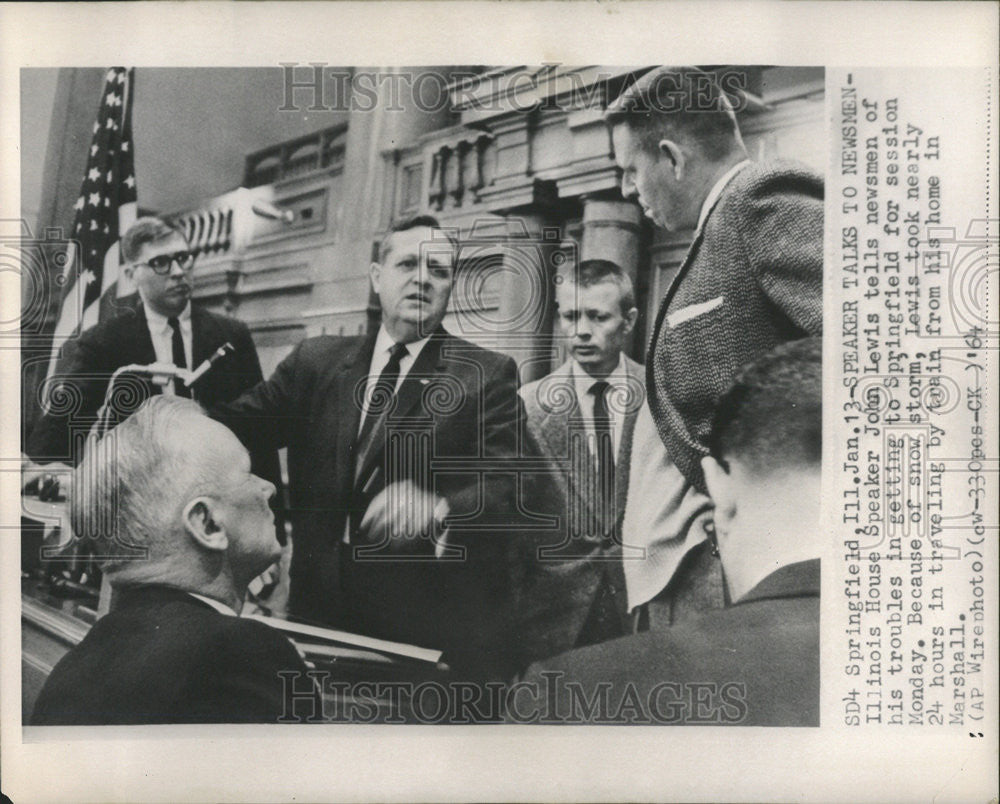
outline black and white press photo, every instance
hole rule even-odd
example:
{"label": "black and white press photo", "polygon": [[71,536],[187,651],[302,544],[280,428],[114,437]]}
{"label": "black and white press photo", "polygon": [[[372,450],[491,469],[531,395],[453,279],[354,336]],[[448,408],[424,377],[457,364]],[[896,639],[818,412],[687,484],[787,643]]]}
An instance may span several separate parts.
{"label": "black and white press photo", "polygon": [[697,801],[981,800],[995,794],[998,522],[997,421],[997,8],[972,4],[558,2],[0,4],[0,498],[0,724],[4,800]]}

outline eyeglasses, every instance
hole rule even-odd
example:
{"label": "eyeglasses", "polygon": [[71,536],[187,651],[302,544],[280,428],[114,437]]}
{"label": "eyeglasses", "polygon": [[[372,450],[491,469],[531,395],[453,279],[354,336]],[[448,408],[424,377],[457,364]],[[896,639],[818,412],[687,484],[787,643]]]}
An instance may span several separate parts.
{"label": "eyeglasses", "polygon": [[157,255],[140,264],[146,265],[159,275],[164,275],[169,273],[174,262],[183,270],[190,268],[194,261],[195,256],[192,252],[184,250],[170,254]]}

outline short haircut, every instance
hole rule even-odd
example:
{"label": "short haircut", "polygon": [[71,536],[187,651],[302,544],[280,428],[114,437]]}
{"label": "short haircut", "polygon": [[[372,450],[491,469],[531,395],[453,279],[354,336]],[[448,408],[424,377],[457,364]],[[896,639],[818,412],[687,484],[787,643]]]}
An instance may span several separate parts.
{"label": "short haircut", "polygon": [[161,218],[149,216],[138,219],[124,234],[121,243],[122,253],[127,263],[134,263],[138,260],[140,252],[145,245],[163,240],[174,235],[179,235],[187,243],[187,236],[182,230],[173,224]]}
{"label": "short haircut", "polygon": [[442,229],[441,225],[435,216],[421,214],[396,222],[383,237],[380,242],[378,250],[378,262],[383,264],[391,251],[391,239],[394,234],[412,229],[424,227],[441,230],[443,239],[447,240],[451,245],[457,257],[458,244],[454,236],[446,230]]}
{"label": "short haircut", "polygon": [[626,314],[636,306],[633,282],[627,273],[617,264],[609,260],[599,259],[589,259],[581,262],[575,271],[560,274],[562,281],[575,284],[581,287],[589,287],[604,282],[614,283],[618,288],[622,314]]}
{"label": "short haircut", "polygon": [[783,344],[742,369],[727,392],[720,399],[715,410],[709,442],[709,454],[728,471],[728,461],[734,458],[754,473],[766,474],[781,469],[818,466],[821,460],[822,440],[822,338],[814,337]]}
{"label": "short haircut", "polygon": [[175,396],[157,395],[148,399],[129,417],[97,442],[90,443],[74,474],[70,505],[71,524],[77,537],[94,539],[106,560],[103,568],[110,573],[128,566],[131,559],[162,560],[175,549],[174,534],[179,524],[177,517],[179,506],[202,493],[218,489],[218,470],[212,445],[184,440],[183,435],[192,417],[205,417],[205,412],[195,401]]}
{"label": "short haircut", "polygon": [[609,105],[603,117],[610,129],[626,123],[647,151],[656,151],[658,142],[664,139],[686,142],[695,146],[710,160],[715,161],[726,157],[741,142],[739,130],[731,103],[715,75],[692,67],[659,67],[645,74],[627,88]]}

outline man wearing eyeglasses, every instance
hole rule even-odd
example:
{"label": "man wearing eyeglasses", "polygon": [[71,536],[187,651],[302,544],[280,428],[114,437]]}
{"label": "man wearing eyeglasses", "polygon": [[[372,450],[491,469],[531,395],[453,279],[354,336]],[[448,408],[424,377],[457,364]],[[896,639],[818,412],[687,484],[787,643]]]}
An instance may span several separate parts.
{"label": "man wearing eyeglasses", "polygon": [[[228,341],[235,349],[188,389],[179,379],[160,387],[137,375],[120,375],[111,412],[111,422],[119,423],[151,395],[161,393],[192,397],[206,407],[231,400],[263,379],[259,360],[248,327],[240,321],[201,309],[191,304],[192,276],[195,258],[183,233],[169,223],[156,217],[144,217],[134,223],[121,239],[126,275],[137,286],[140,304],[94,326],[64,346],[53,380],[46,391],[48,409],[27,440],[25,451],[35,464],[55,464],[34,468],[24,476],[26,483],[41,472],[59,475],[79,462],[83,440],[103,402],[111,375],[123,365],[165,363],[188,369],[196,368]],[[276,452],[260,448],[250,448],[254,473],[278,485],[280,474]]]}

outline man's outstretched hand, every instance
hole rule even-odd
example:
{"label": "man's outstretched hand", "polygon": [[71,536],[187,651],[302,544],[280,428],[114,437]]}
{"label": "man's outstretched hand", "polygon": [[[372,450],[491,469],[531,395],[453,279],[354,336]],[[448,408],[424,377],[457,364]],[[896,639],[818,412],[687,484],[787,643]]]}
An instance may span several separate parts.
{"label": "man's outstretched hand", "polygon": [[372,542],[388,542],[399,548],[416,539],[423,538],[430,540],[435,538],[435,527],[440,525],[449,510],[446,500],[408,480],[391,484],[377,494],[370,504],[358,528]]}

